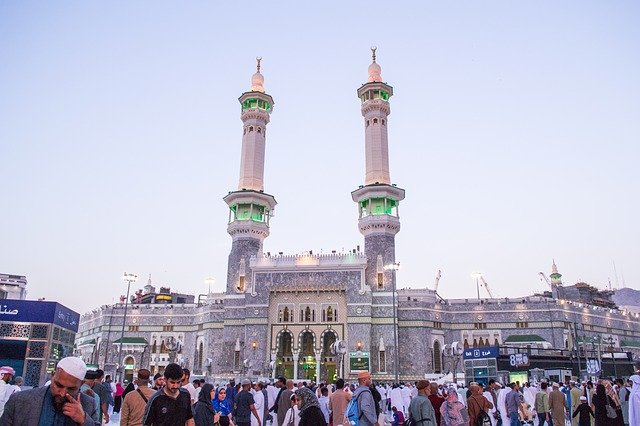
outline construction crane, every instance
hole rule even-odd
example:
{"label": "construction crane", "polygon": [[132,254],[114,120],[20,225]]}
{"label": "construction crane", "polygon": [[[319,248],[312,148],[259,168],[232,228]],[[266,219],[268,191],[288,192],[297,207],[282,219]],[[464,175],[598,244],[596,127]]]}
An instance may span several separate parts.
{"label": "construction crane", "polygon": [[481,276],[479,277],[483,284],[488,294],[492,299],[495,298],[483,276]]}
{"label": "construction crane", "polygon": [[544,280],[551,289],[553,289],[553,287],[550,281],[546,275],[542,272],[539,272],[539,274],[541,277],[541,282],[543,278]]}
{"label": "construction crane", "polygon": [[438,270],[436,277],[435,276],[434,292],[437,293],[439,283],[441,276],[441,270]]}

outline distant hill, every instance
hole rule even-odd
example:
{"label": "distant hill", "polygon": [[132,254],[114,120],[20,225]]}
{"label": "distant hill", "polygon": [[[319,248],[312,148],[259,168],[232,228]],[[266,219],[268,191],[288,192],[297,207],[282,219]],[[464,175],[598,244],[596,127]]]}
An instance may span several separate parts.
{"label": "distant hill", "polygon": [[640,307],[640,291],[635,289],[627,288],[617,289],[612,297],[612,298],[617,305],[622,306],[636,306]]}

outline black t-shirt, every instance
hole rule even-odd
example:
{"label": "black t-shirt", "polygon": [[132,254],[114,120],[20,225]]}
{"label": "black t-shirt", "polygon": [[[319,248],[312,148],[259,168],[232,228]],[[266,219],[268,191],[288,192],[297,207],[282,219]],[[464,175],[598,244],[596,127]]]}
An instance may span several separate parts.
{"label": "black t-shirt", "polygon": [[183,389],[180,389],[178,397],[174,399],[166,395],[163,389],[159,389],[148,401],[145,412],[144,425],[173,426],[184,426],[185,422],[193,417],[191,406],[191,400],[189,392]]}
{"label": "black t-shirt", "polygon": [[256,404],[255,403],[253,396],[250,391],[242,391],[236,395],[234,403],[235,403],[235,409],[234,422],[250,422],[252,413],[250,405]]}

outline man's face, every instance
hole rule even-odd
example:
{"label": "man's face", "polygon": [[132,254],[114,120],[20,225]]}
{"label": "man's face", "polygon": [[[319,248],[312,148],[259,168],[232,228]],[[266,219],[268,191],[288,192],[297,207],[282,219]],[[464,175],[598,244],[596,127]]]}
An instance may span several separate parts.
{"label": "man's face", "polygon": [[165,380],[163,376],[162,376],[155,380],[155,385],[159,388],[163,386],[164,386]]}
{"label": "man's face", "polygon": [[9,373],[4,373],[2,376],[2,380],[6,382],[4,383],[9,383],[11,380],[12,379],[12,375]]}
{"label": "man's face", "polygon": [[177,398],[179,394],[182,381],[181,379],[176,380],[170,379],[166,379],[165,377],[165,383],[164,390],[167,395],[173,398]]}
{"label": "man's face", "polygon": [[68,401],[66,396],[67,394],[74,398],[77,397],[78,392],[81,385],[82,381],[70,375],[61,369],[57,369],[52,378],[50,388],[54,401],[55,406],[59,410],[61,410],[63,405]]}

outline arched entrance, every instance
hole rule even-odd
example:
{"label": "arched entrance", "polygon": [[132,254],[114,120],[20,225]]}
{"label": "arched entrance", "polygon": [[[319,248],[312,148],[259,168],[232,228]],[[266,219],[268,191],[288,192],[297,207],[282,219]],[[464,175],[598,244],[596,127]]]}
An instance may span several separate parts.
{"label": "arched entrance", "polygon": [[293,337],[290,331],[286,330],[282,330],[277,336],[276,365],[275,365],[277,377],[281,376],[289,378],[293,377],[293,354],[292,350],[293,344]]}
{"label": "arched entrance", "polygon": [[133,357],[131,356],[127,356],[124,360],[124,380],[128,383],[132,382],[134,376],[135,368],[135,361]]}
{"label": "arched entrance", "polygon": [[315,380],[316,372],[315,343],[315,336],[313,332],[306,330],[301,333],[300,338],[300,351],[299,360],[300,368],[298,376],[298,379]]}
{"label": "arched entrance", "polygon": [[321,358],[320,381],[323,381],[327,383],[334,383],[337,379],[337,358],[331,351],[331,347],[337,340],[337,335],[335,331],[331,330],[326,330],[321,336],[322,347],[321,354]]}

